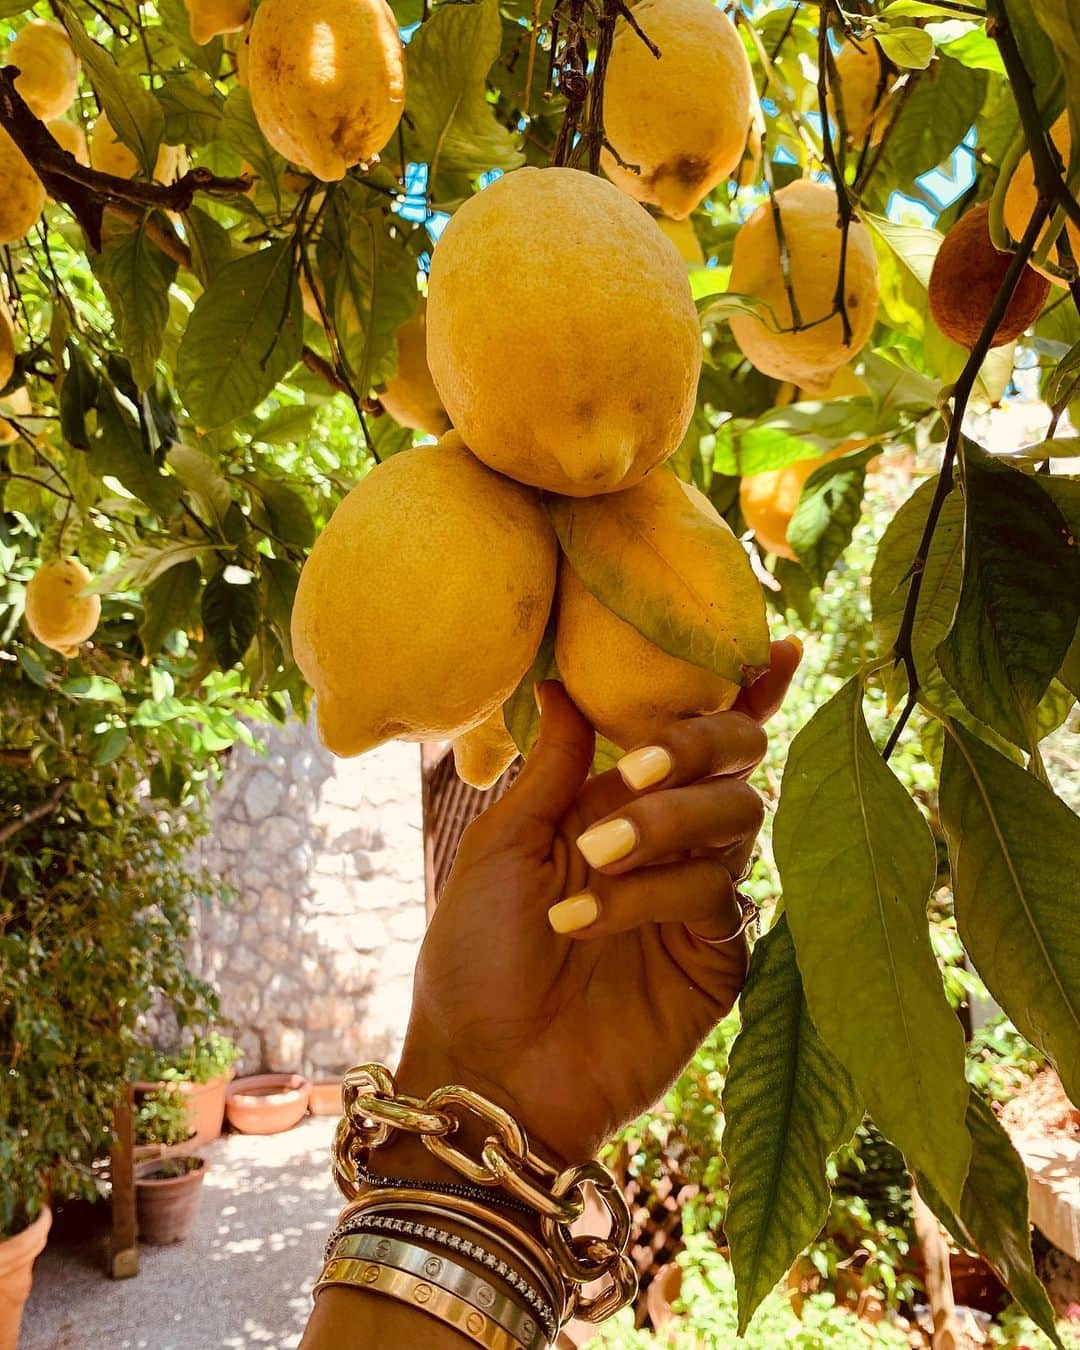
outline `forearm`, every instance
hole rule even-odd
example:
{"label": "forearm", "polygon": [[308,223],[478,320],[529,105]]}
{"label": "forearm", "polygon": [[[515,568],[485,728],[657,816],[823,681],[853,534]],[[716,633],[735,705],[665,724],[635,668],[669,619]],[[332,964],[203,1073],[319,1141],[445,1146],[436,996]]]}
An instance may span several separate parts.
{"label": "forearm", "polygon": [[421,1345],[434,1350],[475,1350],[474,1343],[424,1312],[381,1295],[350,1287],[331,1287],[320,1293],[301,1344],[301,1350],[378,1350],[408,1350]]}

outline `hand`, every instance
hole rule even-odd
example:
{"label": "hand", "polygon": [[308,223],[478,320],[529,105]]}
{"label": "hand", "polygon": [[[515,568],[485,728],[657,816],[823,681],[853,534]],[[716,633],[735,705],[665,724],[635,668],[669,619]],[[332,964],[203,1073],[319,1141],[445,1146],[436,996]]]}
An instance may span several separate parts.
{"label": "hand", "polygon": [[[767,740],[760,726],[779,706],[800,660],[801,645],[788,639],[773,644],[770,670],[727,712],[672,722],[656,743],[669,756],[670,768],[658,782],[636,792],[623,779],[640,782],[642,762],[656,775],[667,767],[661,755],[624,757],[617,770],[589,779],[595,734],[558,683],[540,686],[541,721],[538,742],[511,791],[470,826],[424,942],[416,974],[413,1011],[397,1081],[400,1089],[421,1096],[447,1082],[465,1083],[506,1107],[554,1162],[581,1162],[621,1125],[652,1105],[676,1077],[710,1029],[731,1009],[746,975],[747,949],[744,937],[716,947],[703,940],[727,938],[741,926],[735,883],[747,866],[765,808],[745,780],[763,756]],[[628,822],[584,840],[596,866],[589,866],[577,842],[590,827],[616,820]],[[610,839],[627,851],[608,862]]]}

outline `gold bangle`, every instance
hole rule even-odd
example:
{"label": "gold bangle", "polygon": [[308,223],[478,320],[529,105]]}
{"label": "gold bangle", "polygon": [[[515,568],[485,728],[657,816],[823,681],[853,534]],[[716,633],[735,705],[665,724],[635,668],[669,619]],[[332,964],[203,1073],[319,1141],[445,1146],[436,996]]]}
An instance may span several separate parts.
{"label": "gold bangle", "polygon": [[563,1323],[568,1319],[571,1300],[553,1256],[536,1237],[519,1227],[501,1213],[462,1197],[450,1197],[415,1189],[380,1188],[359,1197],[344,1208],[338,1217],[339,1228],[353,1215],[373,1209],[421,1213],[463,1222],[482,1235],[502,1242],[546,1288]]}
{"label": "gold bangle", "polygon": [[457,1331],[485,1350],[524,1350],[522,1344],[491,1319],[465,1301],[429,1281],[374,1261],[341,1258],[327,1263],[313,1291],[315,1298],[325,1287],[338,1286],[351,1287],[386,1296],[425,1313]]}

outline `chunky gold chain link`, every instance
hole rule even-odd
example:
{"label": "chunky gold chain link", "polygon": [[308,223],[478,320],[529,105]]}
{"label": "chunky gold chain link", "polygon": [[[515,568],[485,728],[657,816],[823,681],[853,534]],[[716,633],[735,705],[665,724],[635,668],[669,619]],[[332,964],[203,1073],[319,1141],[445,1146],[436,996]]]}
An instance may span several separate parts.
{"label": "chunky gold chain link", "polygon": [[[534,1211],[566,1285],[567,1302],[575,1317],[598,1323],[632,1301],[637,1291],[637,1275],[626,1251],[630,1233],[630,1216],[626,1201],[611,1171],[595,1160],[559,1171],[531,1151],[524,1128],[505,1110],[469,1088],[451,1085],[434,1090],[425,1100],[397,1093],[392,1075],[383,1065],[367,1064],[349,1070],[343,1081],[344,1112],[332,1148],[334,1175],[339,1188],[349,1201],[357,1198],[370,1154],[400,1131],[418,1136],[433,1155],[476,1185],[501,1188]],[[585,1212],[585,1187],[590,1186],[609,1216],[609,1232],[604,1237],[571,1233],[571,1227]],[[454,1141],[471,1116],[488,1133],[477,1157],[472,1157]],[[603,1280],[601,1292],[585,1297],[581,1286]]]}

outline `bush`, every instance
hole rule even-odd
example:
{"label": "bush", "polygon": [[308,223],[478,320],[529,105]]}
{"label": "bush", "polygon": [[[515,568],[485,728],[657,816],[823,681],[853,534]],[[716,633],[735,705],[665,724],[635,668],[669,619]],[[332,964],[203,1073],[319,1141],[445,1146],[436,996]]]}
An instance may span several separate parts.
{"label": "bush", "polygon": [[0,1039],[5,1069],[0,1078],[0,1237],[20,1230],[50,1198],[94,1195],[91,1163],[107,1149],[118,1092],[137,1060],[139,1021],[156,998],[170,1004],[181,1026],[204,1025],[217,1009],[213,991],[188,973],[183,956],[192,906],[211,893],[209,878],[191,872],[187,857],[201,824],[195,811],[172,813],[167,821],[147,809],[133,789],[139,767],[123,759],[87,772],[81,783],[92,788],[93,817],[81,804],[76,782],[37,783],[30,773],[4,770],[0,776],[0,815],[9,831],[0,868]]}

